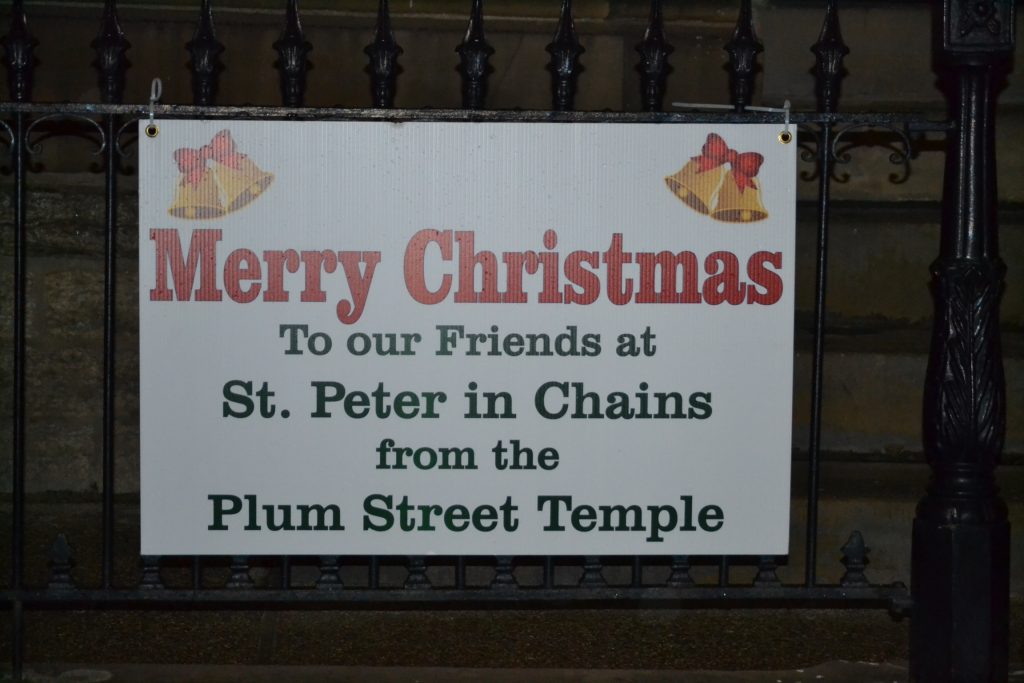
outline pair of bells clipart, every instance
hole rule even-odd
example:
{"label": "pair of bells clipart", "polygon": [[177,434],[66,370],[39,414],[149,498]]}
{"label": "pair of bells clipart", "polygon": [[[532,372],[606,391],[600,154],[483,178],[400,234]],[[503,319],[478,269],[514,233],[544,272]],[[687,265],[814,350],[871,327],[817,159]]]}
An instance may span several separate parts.
{"label": "pair of bells clipart", "polygon": [[245,155],[239,152],[229,130],[222,130],[214,136],[210,143],[199,148],[179,148],[173,155],[181,174],[176,190],[174,202],[168,211],[171,216],[187,219],[206,219],[217,218],[239,209],[252,202],[270,186],[274,179],[273,174],[264,171]]}
{"label": "pair of bells clipart", "polygon": [[694,210],[722,222],[743,223],[759,221],[769,217],[761,197],[761,188],[756,176],[764,160],[763,156],[755,152],[738,153],[730,148],[718,134],[710,133],[702,149],[700,156],[694,157],[678,172],[665,178],[666,185],[677,197]]}

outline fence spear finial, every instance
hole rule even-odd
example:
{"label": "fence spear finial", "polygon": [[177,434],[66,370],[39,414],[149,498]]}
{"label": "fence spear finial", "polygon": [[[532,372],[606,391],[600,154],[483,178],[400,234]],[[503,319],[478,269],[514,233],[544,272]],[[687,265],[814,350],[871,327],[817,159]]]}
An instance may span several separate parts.
{"label": "fence spear finial", "polygon": [[38,42],[29,32],[27,19],[22,0],[14,0],[11,12],[11,21],[8,33],[2,40],[5,54],[5,62],[8,73],[8,89],[11,100],[17,102],[29,101],[31,97],[32,78],[35,61],[33,52]]}
{"label": "fence spear finial", "polygon": [[124,93],[126,72],[130,64],[124,55],[131,46],[120,26],[115,0],[105,0],[104,8],[99,36],[91,43],[97,54],[95,65],[99,73],[100,96],[103,102],[108,104],[121,102]]}
{"label": "fence spear finial", "polygon": [[280,56],[277,65],[280,71],[282,100],[286,107],[302,107],[306,88],[306,79],[309,66],[307,57],[313,46],[304,36],[299,15],[298,0],[288,0],[286,8],[286,23],[281,35],[273,46]]}
{"label": "fence spear finial", "polygon": [[668,64],[668,56],[674,51],[674,47],[665,40],[662,10],[662,0],[651,0],[650,14],[643,38],[636,48],[642,58],[637,67],[641,74],[641,92],[643,108],[647,111],[660,111],[662,108],[667,75],[671,68]]}
{"label": "fence spear finial", "polygon": [[192,79],[193,100],[196,105],[213,105],[218,85],[218,76],[223,67],[219,59],[220,54],[224,52],[225,46],[217,39],[210,0],[202,0],[199,21],[192,39],[185,45],[191,57],[190,64]]}
{"label": "fence spear finial", "polygon": [[820,111],[832,113],[837,109],[840,83],[843,75],[843,58],[851,51],[843,41],[839,23],[837,0],[828,0],[824,22],[818,40],[811,48],[817,59],[815,68],[817,97]]}
{"label": "fence spear finial", "polygon": [[552,55],[548,68],[552,72],[553,86],[553,108],[558,111],[572,111],[577,78],[582,68],[579,63],[579,57],[585,50],[581,45],[574,26],[571,0],[562,0],[561,10],[559,20],[553,40],[545,49]]}
{"label": "fence spear finial", "polygon": [[456,49],[460,56],[459,70],[462,76],[462,93],[463,107],[469,109],[483,109],[488,76],[492,69],[489,64],[489,58],[496,50],[486,41],[483,24],[483,0],[473,0],[470,18],[466,33],[462,42]]}
{"label": "fence spear finial", "polygon": [[364,48],[364,52],[368,55],[374,106],[378,108],[393,108],[398,69],[397,58],[403,51],[396,41],[391,26],[390,14],[387,0],[379,0],[375,34],[372,42]]}
{"label": "fence spear finial", "polygon": [[725,47],[729,57],[730,86],[732,102],[737,111],[741,112],[751,104],[757,67],[757,55],[763,51],[763,45],[758,39],[754,30],[751,0],[742,0],[738,20],[732,37]]}

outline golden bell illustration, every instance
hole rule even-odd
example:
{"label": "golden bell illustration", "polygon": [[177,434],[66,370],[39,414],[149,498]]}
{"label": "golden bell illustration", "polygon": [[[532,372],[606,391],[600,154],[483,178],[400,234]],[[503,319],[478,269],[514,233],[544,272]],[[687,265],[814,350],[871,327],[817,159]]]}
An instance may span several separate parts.
{"label": "golden bell illustration", "polygon": [[213,173],[224,197],[227,210],[231,212],[243,207],[251,202],[270,186],[274,179],[273,174],[263,171],[246,156],[238,154],[232,163],[217,162],[213,169]]}
{"label": "golden bell illustration", "polygon": [[759,221],[767,218],[768,214],[762,202],[760,187],[756,178],[748,177],[738,180],[737,172],[734,168],[726,173],[717,196],[717,202],[711,213],[711,217],[717,220],[727,222],[742,223]]}
{"label": "golden bell illustration", "polygon": [[720,165],[706,170],[701,170],[702,166],[700,156],[692,159],[678,172],[665,178],[666,184],[673,193],[689,206],[700,213],[708,214],[712,205],[714,196],[722,182],[723,177],[726,173],[725,167]]}
{"label": "golden bell illustration", "polygon": [[226,212],[221,200],[219,190],[214,179],[206,167],[206,157],[203,149],[180,148],[174,152],[173,157],[178,166],[180,174],[174,201],[168,211],[171,216],[187,219],[208,219],[223,216]]}
{"label": "golden bell illustration", "polygon": [[251,202],[270,186],[274,179],[273,175],[262,170],[244,154],[237,151],[237,147],[229,131],[225,129],[217,133],[205,148],[206,157],[215,162],[213,171],[216,181],[223,195],[228,212],[235,211]]}

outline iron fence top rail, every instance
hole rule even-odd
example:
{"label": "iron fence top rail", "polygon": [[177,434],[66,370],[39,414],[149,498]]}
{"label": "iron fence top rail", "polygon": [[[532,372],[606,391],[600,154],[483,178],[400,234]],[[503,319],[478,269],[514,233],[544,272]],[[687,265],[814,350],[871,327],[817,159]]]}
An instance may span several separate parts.
{"label": "iron fence top rail", "polygon": [[[718,124],[785,123],[786,114],[782,112],[750,112],[690,111],[644,112],[510,110],[424,109],[389,109],[318,107],[156,105],[136,104],[61,103],[30,103],[0,102],[0,113],[84,116],[102,116],[111,115],[146,118],[152,113],[156,118],[363,121],[418,122],[565,122],[588,123],[713,123]],[[881,113],[830,113],[793,111],[788,115],[791,124],[839,124],[865,126],[900,127],[912,132],[947,131],[955,129],[955,121],[930,119],[920,114],[895,112]]]}
{"label": "iron fence top rail", "polygon": [[679,588],[651,586],[638,587],[622,586],[583,587],[445,588],[412,589],[404,588],[338,588],[327,590],[311,588],[274,589],[268,588],[230,588],[178,589],[161,588],[103,589],[44,589],[0,590],[0,606],[18,601],[29,606],[66,608],[74,604],[119,609],[157,605],[259,606],[297,608],[303,606],[349,605],[414,606],[467,605],[520,607],[561,602],[575,606],[592,606],[634,604],[648,606],[680,607],[698,605],[732,605],[769,603],[790,606],[831,604],[842,607],[888,607],[896,613],[903,612],[909,603],[909,589],[900,582],[892,585],[842,586],[688,586]]}

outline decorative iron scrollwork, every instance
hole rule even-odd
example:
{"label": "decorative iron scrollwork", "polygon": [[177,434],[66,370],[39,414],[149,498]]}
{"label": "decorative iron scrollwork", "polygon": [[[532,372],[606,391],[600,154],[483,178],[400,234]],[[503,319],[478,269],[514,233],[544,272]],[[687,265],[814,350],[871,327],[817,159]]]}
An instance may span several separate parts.
{"label": "decorative iron scrollwork", "polygon": [[960,38],[964,38],[980,29],[985,31],[994,36],[1000,36],[1001,26],[997,4],[994,0],[975,0],[962,3],[960,8],[959,29]]}
{"label": "decorative iron scrollwork", "polygon": [[42,150],[41,141],[33,144],[31,140],[31,135],[39,124],[50,121],[63,120],[68,120],[86,123],[93,127],[97,131],[99,138],[99,144],[97,149],[91,154],[100,155],[105,151],[108,143],[104,129],[99,123],[92,119],[83,115],[82,114],[52,114],[39,117],[29,124],[25,131],[24,143],[29,154],[34,155],[38,155]]}
{"label": "decorative iron scrollwork", "polygon": [[[137,117],[129,120],[120,126],[115,135],[113,143],[118,154],[123,158],[126,158],[130,155],[125,151],[124,147],[121,143],[121,138],[124,133],[130,130],[137,132],[137,126],[139,121],[143,119],[143,117]],[[138,137],[137,136],[131,139],[137,141]]]}
{"label": "decorative iron scrollwork", "polygon": [[13,147],[15,139],[15,134],[9,125],[5,121],[0,120],[0,129],[6,134],[6,138],[3,142],[9,147]]}
{"label": "decorative iron scrollwork", "polygon": [[[883,130],[893,134],[895,140],[899,146],[891,151],[889,158],[890,164],[903,166],[903,174],[892,173],[888,176],[891,183],[900,184],[906,181],[910,172],[910,160],[914,158],[913,147],[908,131],[904,128],[873,123],[869,124],[854,124],[843,128],[835,133],[830,152],[833,161],[837,164],[848,164],[851,159],[850,150],[863,145],[847,142],[845,147],[839,146],[852,131]],[[846,182],[850,179],[848,174],[833,177],[839,182]]]}
{"label": "decorative iron scrollwork", "polygon": [[937,260],[932,267],[934,294],[938,303],[929,371],[926,377],[924,435],[926,455],[932,466],[948,469],[958,463],[983,466],[990,472],[998,464],[1003,447],[1006,417],[1004,373],[999,335],[999,302],[1004,286],[1005,265],[1000,259],[986,260],[950,258]]}

